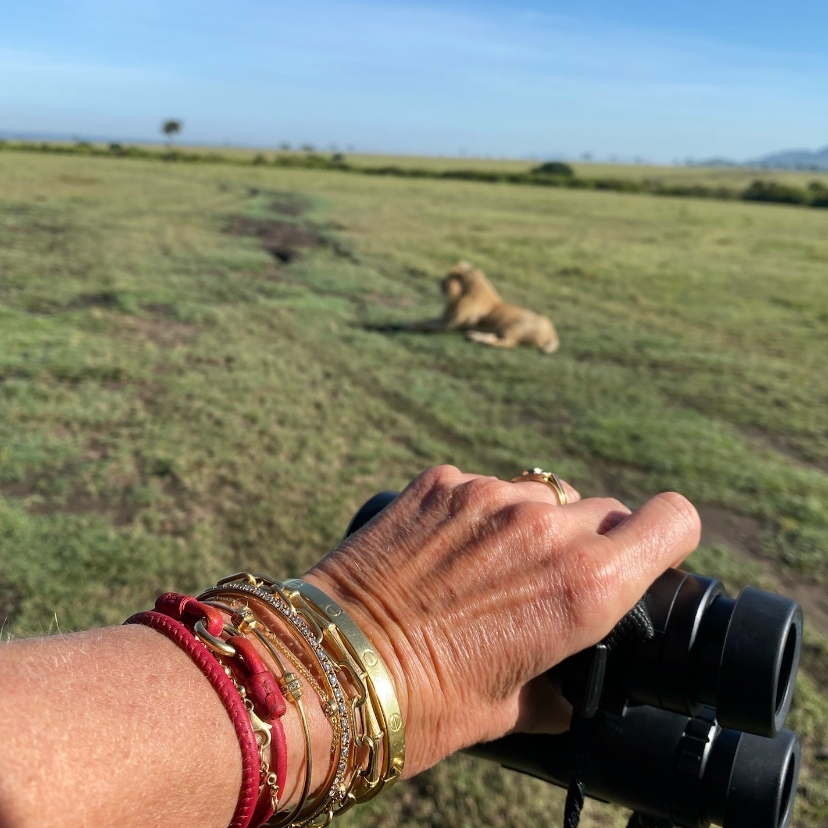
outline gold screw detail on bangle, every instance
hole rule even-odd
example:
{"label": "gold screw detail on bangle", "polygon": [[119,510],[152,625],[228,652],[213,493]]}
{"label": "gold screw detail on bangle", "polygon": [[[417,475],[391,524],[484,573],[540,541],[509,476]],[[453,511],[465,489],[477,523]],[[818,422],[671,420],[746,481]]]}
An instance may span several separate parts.
{"label": "gold screw detail on bangle", "polygon": [[401,713],[390,674],[373,646],[358,626],[337,603],[333,601],[320,589],[302,580],[295,579],[284,582],[283,588],[287,591],[294,591],[303,597],[309,609],[319,612],[327,633],[338,638],[355,662],[354,666],[367,688],[370,703],[376,718],[368,716],[368,730],[363,737],[375,743],[380,739],[383,744],[383,756],[374,779],[366,778],[363,790],[357,790],[354,795],[357,802],[365,801],[376,795],[383,787],[396,781],[402,772],[405,756],[405,736]]}

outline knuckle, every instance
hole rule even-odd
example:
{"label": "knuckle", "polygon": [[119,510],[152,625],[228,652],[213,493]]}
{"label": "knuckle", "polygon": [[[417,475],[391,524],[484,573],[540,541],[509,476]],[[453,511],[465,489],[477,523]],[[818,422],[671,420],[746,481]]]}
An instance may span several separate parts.
{"label": "knuckle", "polygon": [[461,472],[454,466],[446,464],[432,467],[420,473],[411,484],[418,488],[422,488],[427,492],[434,492],[447,489],[454,485]]}
{"label": "knuckle", "polygon": [[616,564],[608,562],[599,563],[594,556],[583,550],[572,550],[564,582],[564,607],[570,626],[576,630],[583,631],[598,627],[604,628],[607,623],[607,608],[613,605],[613,597],[617,594],[623,573],[619,572]]}
{"label": "knuckle", "polygon": [[452,498],[452,507],[457,508],[469,508],[475,511],[486,510],[500,506],[504,501],[504,484],[496,479],[481,477],[464,482],[455,488]]}

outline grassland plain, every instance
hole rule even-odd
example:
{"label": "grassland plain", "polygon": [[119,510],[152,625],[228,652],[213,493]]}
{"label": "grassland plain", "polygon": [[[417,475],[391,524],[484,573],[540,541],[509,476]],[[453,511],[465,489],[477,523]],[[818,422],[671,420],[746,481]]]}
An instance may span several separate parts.
{"label": "grassland plain", "polygon": [[568,164],[554,162],[537,166],[534,162],[496,159],[352,155],[347,158],[341,153],[324,154],[313,151],[263,151],[247,148],[224,148],[222,152],[202,147],[163,147],[156,145],[93,144],[86,142],[9,142],[0,140],[0,151],[137,159],[183,163],[231,164],[288,167],[396,177],[456,180],[648,194],[664,196],[793,204],[823,209],[828,207],[828,175],[815,171],[773,171],[741,168],[658,167],[642,165]]}
{"label": "grassland plain", "polygon": [[[819,750],[828,740],[828,612],[823,597],[828,571],[828,212],[790,207],[445,181],[346,176],[334,172],[220,165],[152,164],[126,159],[0,153],[0,615],[7,635],[19,636],[117,622],[167,588],[194,590],[240,567],[296,574],[336,543],[355,507],[377,489],[399,487],[425,466],[442,461],[506,477],[532,463],[554,467],[587,494],[611,493],[636,504],[658,489],[678,489],[698,503],[706,522],[705,542],[689,563],[735,587],[749,581],[797,595],[808,605],[808,639],[793,723],[804,739],[805,764],[795,824],[817,828],[828,821],[828,787]],[[526,826],[560,821],[561,791],[458,756],[342,819],[351,826]],[[482,265],[507,299],[547,312],[557,324],[563,344],[558,355],[487,349],[452,335],[382,334],[369,327],[438,314],[438,277],[460,257]],[[584,825],[624,824],[621,812],[590,802]]]}

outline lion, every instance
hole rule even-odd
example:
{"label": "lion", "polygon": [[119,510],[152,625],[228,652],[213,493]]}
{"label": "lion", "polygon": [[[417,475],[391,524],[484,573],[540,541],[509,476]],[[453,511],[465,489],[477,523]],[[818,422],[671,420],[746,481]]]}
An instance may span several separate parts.
{"label": "lion", "polygon": [[442,290],[446,298],[446,308],[441,318],[417,325],[405,326],[408,330],[450,331],[463,329],[470,340],[495,347],[515,347],[522,344],[535,345],[548,354],[558,350],[559,338],[551,321],[546,317],[521,307],[504,302],[482,270],[465,261],[461,261],[451,269],[442,282]]}

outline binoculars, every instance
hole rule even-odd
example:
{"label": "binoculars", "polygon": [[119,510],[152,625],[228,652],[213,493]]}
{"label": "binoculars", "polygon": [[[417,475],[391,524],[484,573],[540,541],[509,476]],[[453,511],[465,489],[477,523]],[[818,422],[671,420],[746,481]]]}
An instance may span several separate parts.
{"label": "binoculars", "polygon": [[[728,828],[787,828],[792,815],[802,752],[796,734],[783,728],[792,701],[802,642],[802,610],[795,601],[748,586],[734,599],[727,596],[720,581],[671,568],[658,578],[640,602],[652,625],[646,637],[623,638],[615,647],[603,642],[563,661],[549,672],[575,711],[572,730],[559,736],[518,734],[468,748],[466,752],[566,788],[576,771],[586,796],[628,807],[642,817],[639,824],[704,828],[712,823]],[[396,498],[396,491],[376,494],[361,507],[350,523],[345,537],[360,528]],[[578,755],[578,732],[588,723],[588,755]]]}

